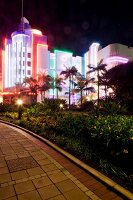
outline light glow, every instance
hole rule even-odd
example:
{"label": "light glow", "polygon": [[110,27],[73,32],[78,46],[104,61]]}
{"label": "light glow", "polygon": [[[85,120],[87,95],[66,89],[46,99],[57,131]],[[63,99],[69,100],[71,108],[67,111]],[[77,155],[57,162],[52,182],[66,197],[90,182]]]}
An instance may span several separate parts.
{"label": "light glow", "polygon": [[17,37],[31,37],[29,35],[23,34],[15,34],[17,35],[12,35],[12,39],[15,39]]}
{"label": "light glow", "polygon": [[19,106],[23,104],[23,103],[22,99],[19,99],[18,98],[17,103]]}
{"label": "light glow", "polygon": [[59,107],[62,108],[63,108],[63,104],[60,104]]}
{"label": "light glow", "polygon": [[88,53],[88,52],[84,54],[85,64],[85,75],[86,77],[87,70],[89,63],[89,59],[88,55],[89,57]]}
{"label": "light glow", "polygon": [[39,62],[39,47],[48,48],[48,45],[41,44],[37,44],[37,71],[36,72],[38,76],[39,72],[39,65],[40,67]]}
{"label": "light glow", "polygon": [[68,51],[60,50],[56,49],[55,48],[54,53],[68,53],[72,55],[73,55],[73,53]]}
{"label": "light glow", "polygon": [[97,59],[97,55],[98,49],[100,44],[98,43],[93,43],[90,47],[90,64],[95,66],[96,68],[97,66],[98,60]]}
{"label": "light glow", "polygon": [[42,36],[42,32],[41,31],[36,29],[32,29],[32,33],[38,35]]}
{"label": "light glow", "polygon": [[7,44],[7,38],[5,38],[5,47]]}
{"label": "light glow", "polygon": [[114,57],[110,57],[106,59],[106,63],[109,64],[113,62],[127,63],[129,60],[126,58],[118,56],[112,56]]}

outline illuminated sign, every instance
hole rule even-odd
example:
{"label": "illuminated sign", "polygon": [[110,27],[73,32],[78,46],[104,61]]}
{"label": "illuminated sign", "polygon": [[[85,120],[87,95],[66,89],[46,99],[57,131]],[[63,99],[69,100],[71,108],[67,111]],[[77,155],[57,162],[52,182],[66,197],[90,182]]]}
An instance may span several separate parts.
{"label": "illuminated sign", "polygon": [[106,59],[106,63],[109,64],[113,62],[127,63],[128,61],[128,59],[123,57],[117,56],[112,56],[114,57],[110,57]]}

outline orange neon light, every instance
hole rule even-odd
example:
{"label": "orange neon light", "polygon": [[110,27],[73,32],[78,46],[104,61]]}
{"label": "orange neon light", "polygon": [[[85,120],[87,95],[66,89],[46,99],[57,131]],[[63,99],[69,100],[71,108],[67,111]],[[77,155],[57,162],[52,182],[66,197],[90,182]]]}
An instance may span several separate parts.
{"label": "orange neon light", "polygon": [[39,47],[47,48],[49,46],[45,44],[37,44],[37,76],[39,73]]}
{"label": "orange neon light", "polygon": [[5,62],[5,51],[2,51],[2,78],[1,82],[2,80],[1,85],[1,90],[3,93],[4,83],[4,74],[5,70],[4,72],[5,68],[4,70]]}
{"label": "orange neon light", "polygon": [[32,29],[32,33],[38,35],[42,36],[42,32],[41,31],[36,29]]}

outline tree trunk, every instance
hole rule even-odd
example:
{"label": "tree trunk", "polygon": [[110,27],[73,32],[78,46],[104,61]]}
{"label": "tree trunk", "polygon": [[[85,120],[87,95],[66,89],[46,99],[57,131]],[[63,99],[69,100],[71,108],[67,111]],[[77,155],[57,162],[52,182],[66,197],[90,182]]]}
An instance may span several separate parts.
{"label": "tree trunk", "polygon": [[58,88],[57,90],[57,100],[58,98]]}
{"label": "tree trunk", "polygon": [[71,99],[70,94],[70,89],[71,85],[70,87],[71,83],[71,76],[69,76],[69,110],[70,108],[70,99],[71,101],[70,97]]}
{"label": "tree trunk", "polygon": [[54,88],[53,90],[53,100],[54,98]]}
{"label": "tree trunk", "polygon": [[98,84],[97,82],[98,88],[98,107],[99,105],[99,69],[98,72]]}
{"label": "tree trunk", "polygon": [[107,102],[107,86],[105,84],[105,99]]}
{"label": "tree trunk", "polygon": [[82,95],[82,89],[81,92],[81,108],[82,106],[82,98],[83,100]]}

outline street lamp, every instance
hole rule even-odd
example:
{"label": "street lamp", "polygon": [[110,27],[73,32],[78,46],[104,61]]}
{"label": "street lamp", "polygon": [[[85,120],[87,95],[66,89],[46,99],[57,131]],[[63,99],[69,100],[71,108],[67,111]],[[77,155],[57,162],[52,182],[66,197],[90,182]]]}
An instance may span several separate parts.
{"label": "street lamp", "polygon": [[60,104],[59,105],[60,109],[62,112],[64,105],[62,103]]}
{"label": "street lamp", "polygon": [[23,103],[22,99],[18,99],[17,101],[18,109],[18,119],[21,119],[22,115],[22,107]]}
{"label": "street lamp", "polygon": [[63,104],[61,104],[59,105],[60,109],[63,109]]}

